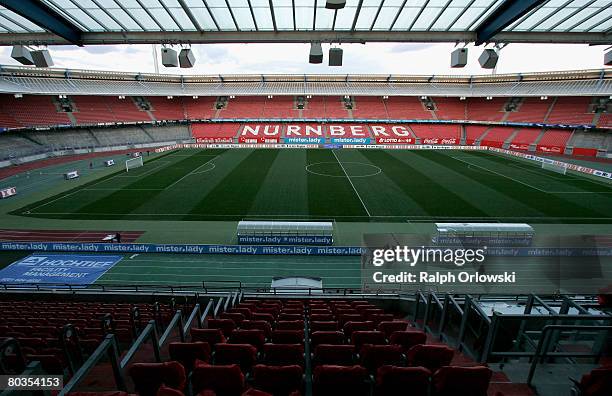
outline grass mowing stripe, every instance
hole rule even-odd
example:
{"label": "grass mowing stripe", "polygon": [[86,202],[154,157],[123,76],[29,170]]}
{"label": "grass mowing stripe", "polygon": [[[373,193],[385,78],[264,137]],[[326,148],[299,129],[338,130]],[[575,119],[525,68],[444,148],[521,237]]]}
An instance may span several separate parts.
{"label": "grass mowing stripe", "polygon": [[421,172],[408,162],[414,160],[413,153],[406,153],[412,156],[405,160],[401,160],[386,152],[376,150],[366,151],[362,154],[373,163],[382,168],[387,176],[403,191],[407,194],[432,217],[441,216],[449,216],[488,217],[489,215],[481,210],[474,204],[464,199],[439,182],[434,174],[430,175]]}
{"label": "grass mowing stripe", "polygon": [[[114,213],[119,207],[122,213],[129,213],[148,201],[154,199],[158,195],[166,188],[185,175],[202,165],[203,162],[209,161],[209,157],[199,155],[195,154],[181,160],[171,166],[166,167],[133,182],[127,185],[125,190],[121,189],[115,192],[79,209],[75,214],[84,213]],[[132,190],[142,188],[159,188],[160,190],[144,193]],[[119,213],[116,217],[123,217]]]}
{"label": "grass mowing stripe", "polygon": [[363,207],[369,218],[371,215],[368,209],[360,195],[358,191],[355,187],[349,175],[344,167],[342,163],[338,158],[334,150],[332,148],[332,153],[334,157],[340,166],[347,179],[354,191],[356,195]]}
{"label": "grass mowing stripe", "polygon": [[193,208],[189,213],[198,214],[204,214],[212,211],[217,214],[229,214],[244,213],[247,215],[259,190],[262,186],[263,182],[279,152],[278,150],[256,149],[251,152],[248,156],[235,166],[233,170],[198,203]]}
{"label": "grass mowing stripe", "polygon": [[[467,167],[464,162],[449,155],[442,154],[437,152],[432,152],[428,154],[435,160],[441,163],[445,162],[456,171],[469,177],[473,177],[486,182],[487,186],[524,204],[532,208],[539,213],[543,214],[550,217],[591,217],[595,218],[604,217],[608,217],[610,213],[603,213],[584,207],[575,204],[555,194],[551,194],[529,188],[522,184],[517,182],[513,182],[506,178],[501,177],[492,172],[489,176],[475,171]],[[482,166],[487,167],[484,162]]]}
{"label": "grass mowing stripe", "polygon": [[[103,182],[114,178],[126,172],[122,169],[115,172],[84,184],[69,190],[33,203],[14,211],[10,212],[10,214],[15,214],[20,215],[27,211],[31,211],[35,208],[40,207],[49,203],[60,199],[64,196],[71,195],[81,190],[84,190],[92,186],[97,185]],[[176,153],[171,151],[170,152],[163,154],[152,159],[146,160],[144,164],[149,164]]]}
{"label": "grass mowing stripe", "polygon": [[[312,218],[326,219],[333,219],[336,217],[341,217],[346,221],[367,219],[368,215],[360,202],[357,198],[353,189],[345,177],[328,177],[307,172],[308,204],[309,210]],[[321,163],[328,174],[336,176],[345,176],[339,164],[329,150],[308,149],[306,153],[308,166]]]}

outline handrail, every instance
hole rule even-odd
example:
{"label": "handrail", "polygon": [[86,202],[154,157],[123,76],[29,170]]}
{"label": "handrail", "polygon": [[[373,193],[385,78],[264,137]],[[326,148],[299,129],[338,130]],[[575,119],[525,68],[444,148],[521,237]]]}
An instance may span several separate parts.
{"label": "handrail", "polygon": [[179,335],[181,342],[185,342],[185,336],[183,330],[182,313],[180,309],[176,311],[176,312],[162,335],[159,339],[159,347],[163,346],[170,335],[174,327],[177,326],[179,330]]}
{"label": "handrail", "polygon": [[108,334],[88,359],[68,382],[60,392],[58,396],[64,396],[73,391],[73,390],[88,373],[99,360],[103,358],[106,353],[108,355],[112,367],[117,389],[121,391],[127,391],[125,383],[121,374],[121,370],[119,364],[118,349],[116,340],[114,334]]}
{"label": "handrail", "polygon": [[[612,326],[577,325],[547,325],[543,327],[540,342],[539,342],[532,359],[530,368],[527,379],[527,385],[532,386],[531,384],[538,362],[547,355],[551,355],[546,349],[542,350],[544,345],[548,344],[549,335],[552,331],[559,330],[583,330],[608,331],[612,330]],[[574,353],[569,352],[563,354],[555,353],[555,356],[564,357],[580,356],[582,357],[589,356],[598,357],[600,354],[589,354],[573,352]]]}
{"label": "handrail", "polygon": [[200,304],[196,303],[190,315],[187,319],[183,328],[183,332],[185,336],[189,335],[191,330],[192,322],[195,320],[193,319],[197,320],[198,329],[202,327],[200,311]]}
{"label": "handrail", "polygon": [[220,297],[216,305],[213,313],[213,317],[216,318],[220,312],[221,306],[223,302],[224,297]]}
{"label": "handrail", "polygon": [[207,317],[210,313],[213,308],[214,304],[214,299],[211,298],[208,303],[201,316],[199,322],[201,328],[202,325],[205,321]]}
{"label": "handrail", "polygon": [[229,292],[225,301],[225,303],[223,307],[223,311],[226,312],[228,311],[228,308],[230,304],[232,297],[232,296],[234,293]]}
{"label": "handrail", "polygon": [[131,346],[121,361],[120,366],[122,368],[126,367],[134,356],[140,346],[148,339],[150,339],[152,343],[156,362],[161,362],[160,350],[157,336],[155,320],[151,320],[143,330],[138,337]]}

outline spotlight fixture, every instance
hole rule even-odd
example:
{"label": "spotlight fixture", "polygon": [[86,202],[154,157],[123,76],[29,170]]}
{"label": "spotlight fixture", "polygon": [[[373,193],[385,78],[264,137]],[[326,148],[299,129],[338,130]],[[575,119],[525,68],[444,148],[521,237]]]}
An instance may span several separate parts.
{"label": "spotlight fixture", "polygon": [[162,48],[161,52],[162,56],[162,64],[166,67],[178,67],[179,63],[177,53],[176,51],[170,48]]}
{"label": "spotlight fixture", "polygon": [[465,96],[461,96],[459,99],[462,101],[466,100],[466,97]]}
{"label": "spotlight fixture", "polygon": [[41,49],[43,50],[39,50],[31,51],[32,58],[35,66],[38,67],[50,67],[54,65],[54,63],[51,57],[50,52],[46,49]]}
{"label": "spotlight fixture", "polygon": [[192,99],[196,99],[200,98],[196,95],[192,96]]}
{"label": "spotlight fixture", "polygon": [[173,96],[172,95],[168,95],[167,98],[168,99],[173,99]]}
{"label": "spotlight fixture", "polygon": [[22,45],[14,45],[11,52],[11,57],[20,63],[24,65],[33,65],[34,63],[31,52],[28,48]]}
{"label": "spotlight fixture", "polygon": [[498,54],[495,49],[485,49],[481,55],[480,56],[478,60],[482,68],[487,69],[494,69],[496,66],[498,59]]}
{"label": "spotlight fixture", "polygon": [[309,63],[314,64],[321,64],[323,60],[323,53],[321,43],[317,42],[312,42],[311,45],[309,56]]}
{"label": "spotlight fixture", "polygon": [[487,95],[486,100],[492,100],[492,96],[488,96]]}
{"label": "spotlight fixture", "polygon": [[610,50],[604,54],[604,64],[607,66],[612,66],[612,50]]}
{"label": "spotlight fixture", "polygon": [[467,63],[468,49],[466,48],[459,48],[454,50],[451,54],[451,67],[454,68],[460,68],[465,67]]}
{"label": "spotlight fixture", "polygon": [[549,98],[546,96],[541,96],[540,99],[542,100],[546,100]]}
{"label": "spotlight fixture", "polygon": [[15,93],[17,94],[14,94],[14,97],[18,99],[23,98],[23,94],[19,93]]}
{"label": "spotlight fixture", "polygon": [[343,54],[343,50],[340,48],[330,48],[328,56],[328,66],[342,66]]}
{"label": "spotlight fixture", "polygon": [[120,95],[119,94],[118,99],[122,100],[126,98],[125,97],[124,95]]}
{"label": "spotlight fixture", "polygon": [[193,52],[191,48],[185,48],[180,51],[178,59],[179,59],[179,63],[181,68],[192,68],[196,62],[194,53]]}
{"label": "spotlight fixture", "polygon": [[325,8],[335,10],[344,8],[346,4],[346,0],[326,0],[326,4]]}

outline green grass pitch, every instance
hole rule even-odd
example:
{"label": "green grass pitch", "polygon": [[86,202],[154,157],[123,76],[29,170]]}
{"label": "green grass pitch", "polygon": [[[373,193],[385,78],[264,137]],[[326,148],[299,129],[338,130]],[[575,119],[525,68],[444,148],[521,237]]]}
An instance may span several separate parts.
{"label": "green grass pitch", "polygon": [[212,220],[273,219],[399,222],[412,221],[488,221],[544,223],[609,223],[612,218],[612,185],[575,174],[563,175],[541,169],[538,165],[483,152],[448,150],[390,150],[262,149],[198,150],[186,149],[173,152],[146,162],[144,167],[115,173],[56,196],[50,197],[12,212],[19,215],[58,219],[151,220]]}

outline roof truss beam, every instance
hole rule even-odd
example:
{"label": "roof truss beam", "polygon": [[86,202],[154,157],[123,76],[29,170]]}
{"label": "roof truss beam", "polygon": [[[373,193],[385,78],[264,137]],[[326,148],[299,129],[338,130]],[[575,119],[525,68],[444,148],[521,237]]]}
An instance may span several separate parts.
{"label": "roof truss beam", "polygon": [[476,29],[476,45],[480,45],[490,40],[504,29],[510,25],[515,21],[528,13],[546,0],[525,0],[519,1],[509,0],[505,0],[502,4],[487,17]]}
{"label": "roof truss beam", "polygon": [[82,31],[70,21],[42,2],[33,0],[0,0],[0,4],[8,9],[29,20],[33,23],[55,34],[70,43],[78,45],[82,45]]}

